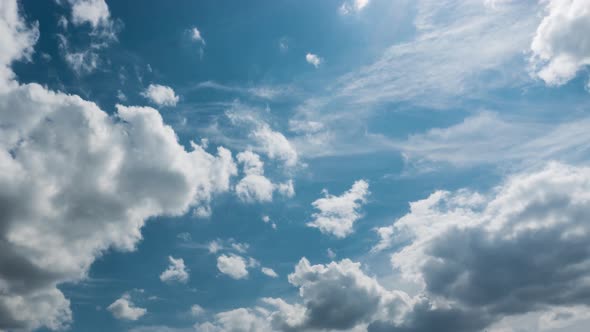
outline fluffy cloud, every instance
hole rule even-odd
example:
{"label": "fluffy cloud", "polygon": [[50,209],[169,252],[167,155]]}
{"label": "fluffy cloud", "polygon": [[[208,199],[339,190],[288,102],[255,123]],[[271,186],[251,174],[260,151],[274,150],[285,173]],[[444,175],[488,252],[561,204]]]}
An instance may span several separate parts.
{"label": "fluffy cloud", "polygon": [[154,108],[117,106],[117,111],[109,115],[93,103],[76,96],[50,91],[37,84],[21,85],[11,79],[10,62],[29,56],[38,34],[36,27],[28,29],[18,14],[16,1],[2,1],[0,5],[0,73],[0,121],[3,127],[0,133],[0,242],[0,290],[0,329],[65,328],[72,319],[69,302],[57,287],[61,283],[83,280],[95,259],[108,249],[133,250],[141,235],[141,229],[148,218],[160,215],[182,215],[192,208],[207,207],[214,194],[229,190],[229,180],[237,171],[230,152],[220,147],[217,155],[211,155],[195,144],[187,151],[179,142],[172,128],[164,124],[161,116]]}
{"label": "fluffy cloud", "polygon": [[248,263],[243,257],[233,254],[227,255],[220,255],[217,259],[217,267],[220,272],[229,276],[234,279],[242,279],[248,277],[248,271],[247,269]]}
{"label": "fluffy cloud", "polygon": [[90,24],[94,28],[110,24],[110,12],[105,0],[68,0],[72,7],[72,23],[78,25],[86,23]]}
{"label": "fluffy cloud", "polygon": [[295,193],[292,180],[279,184],[273,184],[269,179],[264,176],[264,164],[260,159],[259,155],[250,151],[238,153],[237,157],[238,163],[243,165],[243,169],[244,177],[235,185],[235,191],[240,200],[247,203],[260,202],[268,202],[272,201],[275,190],[280,194],[286,197],[293,197]]}
{"label": "fluffy cloud", "polygon": [[0,44],[0,89],[5,84],[9,82],[9,79],[13,78],[13,74],[10,68],[11,63],[16,60],[30,60],[34,51],[33,47],[39,37],[38,25],[31,26],[27,26],[26,23],[19,14],[16,0],[8,0],[0,2],[0,40],[2,41]]}
{"label": "fluffy cloud", "polygon": [[147,310],[144,308],[140,308],[135,306],[131,299],[131,296],[126,292],[122,297],[118,299],[107,307],[107,310],[111,312],[115,318],[125,320],[129,320],[133,321],[137,320],[146,314]]}
{"label": "fluffy cloud", "polygon": [[166,86],[157,84],[150,84],[147,89],[140,94],[146,98],[147,98],[155,104],[161,106],[175,106],[179,100],[179,98],[171,87]]}
{"label": "fluffy cloud", "polygon": [[[263,298],[262,303],[270,308],[257,307],[253,309],[243,308],[217,314],[214,322],[209,322],[198,326],[204,331],[320,331],[347,330],[362,326],[382,317],[396,318],[400,316],[408,306],[409,299],[404,293],[387,291],[373,278],[366,275],[360,268],[360,264],[348,260],[344,260],[324,265],[311,265],[307,259],[303,258],[297,265],[294,272],[289,275],[289,282],[293,285],[298,287],[302,304],[290,304],[279,298]],[[249,326],[256,329],[237,329],[238,326]]]}
{"label": "fluffy cloud", "polygon": [[177,259],[170,256],[168,258],[170,263],[169,267],[160,275],[160,279],[164,282],[170,282],[177,281],[182,283],[186,283],[189,278],[189,274],[187,269],[182,258]]}
{"label": "fluffy cloud", "polygon": [[[439,191],[424,200],[412,203],[410,212],[390,226],[379,230],[382,239],[376,249],[381,250],[395,244],[408,243],[392,255],[392,263],[406,280],[421,285],[430,300],[414,307],[407,324],[433,321],[436,307],[447,306],[445,317],[455,317],[445,331],[471,331],[480,329],[503,317],[564,307],[589,304],[590,287],[587,280],[590,269],[590,261],[587,254],[590,250],[590,227],[587,221],[590,216],[590,168],[566,166],[554,163],[537,172],[513,176],[487,196],[463,190],[455,193]],[[423,331],[416,326],[411,331]]]}
{"label": "fluffy cloud", "polygon": [[274,278],[278,277],[278,275],[273,269],[265,267],[262,267],[261,270],[262,273],[270,277]]}
{"label": "fluffy cloud", "polygon": [[323,61],[324,60],[317,55],[312,53],[307,53],[305,58],[308,63],[312,65],[316,68],[318,68]]}
{"label": "fluffy cloud", "polygon": [[369,184],[363,180],[357,180],[351,188],[340,196],[331,195],[324,190],[326,196],[317,200],[312,203],[313,207],[320,211],[312,215],[313,220],[306,225],[317,228],[323,233],[331,234],[339,238],[343,238],[352,233],[355,221],[361,218],[360,208],[366,201],[369,191]]}
{"label": "fluffy cloud", "polygon": [[259,143],[263,151],[267,154],[269,158],[274,159],[282,160],[286,166],[291,167],[295,166],[298,161],[298,155],[296,150],[285,136],[281,133],[273,130],[266,124],[260,124],[252,133],[252,137]]}
{"label": "fluffy cloud", "polygon": [[590,30],[590,0],[551,0],[547,2],[546,15],[538,27],[531,45],[532,60],[536,74],[549,85],[561,85],[573,78],[584,67],[590,64],[590,35],[585,32]]}
{"label": "fluffy cloud", "polygon": [[245,202],[268,202],[272,201],[273,192],[275,188],[272,182],[264,176],[263,166],[264,166],[258,155],[250,151],[246,151],[238,154],[237,159],[239,163],[243,164],[243,168],[245,175],[238,183],[235,188],[236,193],[240,199]]}

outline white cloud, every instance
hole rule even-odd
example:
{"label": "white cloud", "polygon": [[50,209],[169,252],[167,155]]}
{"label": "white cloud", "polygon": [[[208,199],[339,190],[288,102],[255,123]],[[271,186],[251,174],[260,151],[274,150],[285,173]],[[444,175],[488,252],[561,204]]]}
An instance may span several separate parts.
{"label": "white cloud", "polygon": [[344,2],[343,2],[339,9],[340,14],[345,15],[347,15],[353,13],[362,11],[369,3],[369,0],[348,0]]}
{"label": "white cloud", "polygon": [[150,84],[147,89],[140,94],[154,103],[159,106],[176,106],[177,102],[179,101],[179,97],[176,95],[174,90],[170,87],[157,84]]}
{"label": "white cloud", "polygon": [[0,204],[6,208],[0,209],[1,265],[8,267],[0,271],[0,326],[9,330],[46,328],[65,329],[72,320],[70,304],[58,287],[61,283],[83,281],[95,259],[109,249],[132,251],[141,237],[141,229],[147,219],[160,215],[179,216],[194,208],[208,206],[214,194],[230,190],[229,178],[237,173],[230,151],[220,147],[214,156],[195,144],[188,150],[180,144],[173,129],[165,124],[160,114],[154,108],[118,106],[111,116],[96,105],[77,96],[51,91],[37,84],[20,84],[14,80],[9,66],[13,60],[28,58],[38,35],[36,27],[28,28],[18,15],[16,1],[0,1],[0,37],[3,41],[0,50],[0,160]]}
{"label": "white cloud", "polygon": [[272,201],[273,194],[275,187],[273,183],[264,176],[263,164],[258,155],[250,151],[246,151],[238,154],[237,159],[240,164],[243,164],[243,168],[245,175],[234,188],[240,200],[250,203],[255,202],[268,202]]}
{"label": "white cloud", "polygon": [[213,254],[216,253],[221,250],[224,249],[223,244],[218,240],[214,240],[209,243],[207,247],[208,251]]}
{"label": "white cloud", "polygon": [[538,27],[531,45],[533,69],[538,76],[549,85],[561,85],[574,78],[581,69],[590,64],[590,35],[586,32],[590,30],[590,0],[551,0],[547,2],[546,15]]}
{"label": "white cloud", "polygon": [[296,150],[285,136],[281,133],[273,130],[266,123],[261,123],[252,133],[253,138],[259,142],[263,151],[267,154],[269,158],[282,160],[287,167],[294,167],[298,161],[298,155]]}
{"label": "white cloud", "polygon": [[317,55],[312,53],[307,53],[305,58],[308,63],[312,65],[316,68],[318,68],[323,61],[324,60]]}
{"label": "white cloud", "polygon": [[39,37],[38,23],[32,26],[28,26],[23,18],[19,14],[17,0],[7,0],[0,3],[0,40],[2,40],[0,48],[0,89],[9,79],[13,78],[13,74],[10,68],[9,68],[13,61],[18,60],[30,60],[34,51],[33,47]]}
{"label": "white cloud", "polygon": [[88,23],[94,28],[110,24],[110,12],[107,3],[103,0],[68,0],[72,7],[72,23],[78,25]]}
{"label": "white cloud", "polygon": [[278,275],[273,269],[265,267],[262,267],[261,270],[262,273],[268,276],[273,278],[277,278],[278,276]]}
{"label": "white cloud", "polygon": [[182,258],[174,258],[171,256],[168,257],[170,265],[160,276],[160,280],[164,282],[171,282],[178,281],[176,282],[186,283],[189,278],[189,274],[187,269]]}
{"label": "white cloud", "polygon": [[246,243],[242,243],[234,242],[232,244],[231,242],[231,247],[236,251],[240,253],[246,253],[250,246]]}
{"label": "white cloud", "polygon": [[147,313],[147,310],[144,308],[136,307],[134,303],[132,302],[131,297],[128,293],[124,293],[122,297],[118,299],[107,307],[107,310],[111,312],[115,318],[119,319],[126,320],[136,321]]}
{"label": "white cloud", "polygon": [[294,197],[295,195],[295,191],[293,183],[293,180],[288,180],[287,182],[283,183],[279,183],[276,187],[277,191],[282,195],[288,198]]}
{"label": "white cloud", "polygon": [[310,227],[318,228],[322,233],[331,234],[339,238],[344,238],[353,232],[353,228],[355,221],[361,218],[360,208],[366,201],[369,191],[369,186],[367,182],[363,180],[357,180],[351,188],[340,196],[329,195],[325,190],[325,197],[316,200],[312,204],[319,212],[312,215],[313,220],[306,224]]}
{"label": "white cloud", "polygon": [[229,276],[234,279],[242,279],[248,276],[247,264],[246,260],[242,257],[234,254],[228,255],[220,255],[217,259],[217,267],[220,272]]}
{"label": "white cloud", "polygon": [[192,40],[200,43],[205,44],[205,41],[197,27],[193,27],[190,31],[190,35]]}

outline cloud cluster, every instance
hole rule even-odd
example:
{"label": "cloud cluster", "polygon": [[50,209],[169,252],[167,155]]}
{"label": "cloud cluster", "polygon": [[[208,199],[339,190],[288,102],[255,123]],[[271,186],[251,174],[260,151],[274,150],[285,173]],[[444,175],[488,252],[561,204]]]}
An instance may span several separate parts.
{"label": "cloud cluster", "polygon": [[538,27],[531,45],[532,56],[531,60],[534,67],[535,74],[549,85],[561,85],[574,78],[581,69],[590,64],[590,35],[584,32],[590,30],[590,0],[547,0],[546,15]]}
{"label": "cloud cluster", "polygon": [[322,233],[334,235],[339,238],[343,238],[349,235],[354,231],[353,227],[355,222],[362,217],[360,209],[365,202],[369,194],[369,184],[363,180],[357,180],[348,191],[339,196],[330,195],[324,189],[325,197],[318,199],[312,203],[313,207],[320,211],[312,215],[313,220],[306,224],[310,227],[318,228]]}
{"label": "cloud cluster", "polygon": [[230,177],[236,174],[236,168],[230,151],[219,147],[217,155],[210,154],[194,143],[188,151],[179,142],[173,129],[164,123],[160,114],[154,108],[117,106],[117,111],[109,115],[93,103],[76,96],[50,91],[37,84],[20,84],[12,79],[10,65],[13,60],[25,58],[30,54],[38,34],[36,27],[28,28],[18,14],[16,1],[2,1],[0,5],[0,37],[8,47],[0,47],[0,120],[2,127],[0,134],[0,237],[0,329],[34,329],[43,326],[52,329],[65,328],[72,319],[69,302],[57,287],[61,283],[80,280],[86,277],[90,266],[107,249],[132,250],[141,238],[141,229],[148,218],[160,215],[182,215],[192,208],[207,207],[214,194],[230,190]]}
{"label": "cloud cluster", "polygon": [[391,261],[399,276],[411,285],[413,295],[401,289],[388,290],[361,269],[360,264],[349,260],[313,265],[305,258],[301,259],[287,280],[299,289],[299,301],[292,304],[278,298],[264,298],[261,305],[253,308],[242,308],[218,314],[212,321],[197,326],[207,326],[212,331],[234,331],[241,321],[259,331],[325,331],[348,330],[376,332],[420,332],[435,331],[472,332],[484,330],[506,318],[534,312],[542,328],[563,327],[569,322],[582,320],[590,302],[590,284],[587,277],[590,273],[590,169],[554,163],[539,171],[514,175],[487,195],[464,190],[455,192],[437,191],[426,199],[411,203],[410,212],[390,226],[379,229],[381,240],[374,251],[393,250]]}

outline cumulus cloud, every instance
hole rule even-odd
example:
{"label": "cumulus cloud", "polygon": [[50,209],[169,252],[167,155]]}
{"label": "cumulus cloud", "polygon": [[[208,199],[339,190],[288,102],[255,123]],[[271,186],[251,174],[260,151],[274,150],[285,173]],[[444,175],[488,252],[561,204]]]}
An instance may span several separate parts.
{"label": "cumulus cloud", "polygon": [[164,282],[172,282],[176,281],[178,282],[185,283],[188,281],[189,277],[188,269],[186,267],[182,258],[177,259],[170,256],[168,257],[170,265],[160,276],[160,279]]}
{"label": "cumulus cloud", "polygon": [[344,238],[353,232],[354,223],[361,218],[360,208],[366,201],[369,194],[369,184],[363,180],[357,180],[351,188],[340,196],[331,195],[324,189],[325,197],[318,199],[312,203],[312,207],[320,211],[312,215],[313,220],[307,224],[310,227],[318,228],[322,233],[334,235],[339,238]]}
{"label": "cumulus cloud", "polygon": [[233,254],[227,255],[220,255],[217,259],[217,267],[220,272],[229,276],[234,279],[242,279],[248,277],[248,271],[247,269],[248,263],[243,257]]}
{"label": "cumulus cloud", "polygon": [[247,308],[241,308],[217,314],[214,321],[201,324],[201,328],[207,326],[213,331],[243,331],[235,328],[242,322],[247,326],[255,326],[255,331],[321,331],[346,330],[365,325],[370,322],[381,317],[388,317],[393,319],[401,315],[407,306],[408,298],[405,294],[386,290],[373,278],[365,274],[360,268],[360,264],[348,260],[344,260],[324,265],[311,265],[307,259],[303,258],[297,265],[294,272],[287,277],[291,284],[299,288],[300,303],[290,304],[279,298],[263,298],[262,303],[269,308],[257,307],[253,309]]}
{"label": "cumulus cloud", "polygon": [[122,297],[118,299],[107,307],[107,310],[111,312],[115,318],[119,319],[126,320],[136,321],[147,313],[147,309],[138,307],[132,302],[130,294],[125,292]]}
{"label": "cumulus cloud", "polygon": [[258,155],[250,151],[246,151],[238,154],[237,157],[238,162],[243,165],[243,171],[245,175],[238,183],[235,188],[236,193],[240,199],[245,202],[268,202],[272,201],[273,192],[275,188],[272,182],[264,176],[264,164],[260,159]]}
{"label": "cumulus cloud", "polygon": [[307,53],[305,58],[308,63],[312,65],[316,68],[318,68],[323,61],[324,60],[317,55],[312,53]]}
{"label": "cumulus cloud", "polygon": [[[590,268],[589,252],[590,228],[587,222],[590,212],[590,168],[569,166],[554,163],[535,173],[514,175],[488,196],[463,190],[455,193],[440,191],[423,200],[411,204],[410,212],[390,226],[379,229],[381,241],[375,249],[382,250],[394,244],[409,243],[394,253],[391,259],[394,266],[406,280],[421,285],[430,298],[436,298],[456,312],[456,324],[465,324],[461,330],[469,331],[486,326],[506,316],[579,305],[587,305],[590,292],[587,279]],[[414,315],[427,321],[434,306],[432,302],[413,308]]]}
{"label": "cumulus cloud", "polygon": [[278,275],[273,269],[265,267],[262,267],[261,270],[262,273],[268,276],[273,278],[277,278],[278,276]]}
{"label": "cumulus cloud", "polygon": [[574,78],[581,69],[590,64],[590,35],[583,32],[590,31],[590,1],[586,0],[547,0],[546,14],[537,29],[531,45],[533,70],[547,85],[561,85]]}
{"label": "cumulus cloud", "polygon": [[0,47],[0,161],[0,262],[3,267],[0,271],[0,329],[34,329],[42,327],[57,329],[66,328],[73,318],[68,302],[58,287],[61,283],[83,280],[96,258],[108,249],[133,250],[141,237],[141,229],[148,218],[160,215],[182,215],[192,208],[207,207],[215,194],[229,190],[231,178],[237,171],[230,151],[220,147],[214,156],[195,144],[188,150],[180,144],[172,128],[164,123],[160,114],[154,108],[118,106],[111,116],[96,105],[77,96],[50,91],[37,84],[20,84],[13,80],[9,65],[16,59],[27,59],[38,36],[36,26],[28,28],[19,16],[16,1],[2,1],[0,5],[0,32],[4,47]]}
{"label": "cumulus cloud", "polygon": [[150,84],[147,89],[142,92],[141,95],[148,99],[158,106],[176,106],[177,102],[179,101],[179,97],[175,93],[175,92],[171,87],[157,84]]}
{"label": "cumulus cloud", "polygon": [[[590,216],[590,168],[553,163],[541,170],[513,175],[489,193],[482,194],[463,189],[455,192],[437,191],[424,200],[411,203],[410,212],[390,225],[379,230],[382,237],[375,251],[395,248],[390,258],[397,274],[411,287],[413,296],[400,289],[388,290],[361,269],[361,264],[349,260],[313,265],[305,258],[301,259],[287,280],[299,289],[299,300],[292,304],[277,298],[262,298],[263,306],[237,309],[223,314],[249,323],[254,322],[259,331],[291,331],[354,330],[374,332],[425,332],[429,331],[456,332],[473,332],[488,329],[493,330],[507,319],[527,314],[535,314],[544,329],[562,329],[573,323],[586,320],[590,289],[588,278],[590,271],[590,227],[587,221]],[[231,326],[217,318],[207,324],[218,331],[231,331]]]}
{"label": "cumulus cloud", "polygon": [[268,178],[264,176],[264,164],[261,160],[259,155],[251,151],[244,151],[237,155],[238,163],[243,165],[243,169],[244,177],[235,185],[235,191],[240,200],[247,203],[260,202],[268,202],[272,201],[275,190],[281,195],[287,197],[293,197],[295,193],[292,179],[284,183],[274,184]]}
{"label": "cumulus cloud", "polygon": [[252,133],[253,138],[257,140],[261,146],[262,150],[267,154],[269,158],[274,159],[282,160],[286,166],[292,167],[296,165],[298,161],[298,155],[296,150],[286,137],[281,133],[273,130],[266,124],[260,124]]}

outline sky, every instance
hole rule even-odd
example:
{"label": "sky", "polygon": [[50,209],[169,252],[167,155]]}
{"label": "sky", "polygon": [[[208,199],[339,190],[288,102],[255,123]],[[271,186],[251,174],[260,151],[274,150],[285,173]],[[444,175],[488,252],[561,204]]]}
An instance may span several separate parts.
{"label": "sky", "polygon": [[4,0],[0,2],[0,332],[40,331],[217,332],[428,332],[583,332],[590,323],[590,36],[590,0],[350,0],[218,1]]}

